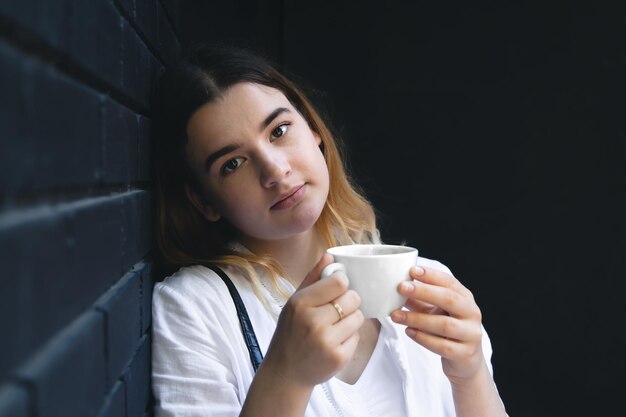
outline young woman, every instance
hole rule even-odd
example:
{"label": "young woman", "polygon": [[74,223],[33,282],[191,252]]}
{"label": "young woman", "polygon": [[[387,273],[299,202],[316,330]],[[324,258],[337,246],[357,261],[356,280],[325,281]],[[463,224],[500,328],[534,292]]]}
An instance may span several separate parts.
{"label": "young woman", "polygon": [[[298,88],[261,58],[239,49],[202,47],[158,79],[155,100],[158,244],[163,258],[179,270],[155,286],[153,305],[153,386],[158,416],[506,416],[491,374],[491,346],[481,324],[481,314],[470,293],[441,263],[421,258],[411,272],[414,281],[397,289],[410,300],[387,320],[364,319],[359,309],[359,295],[347,288],[347,282],[339,273],[320,281],[320,271],[333,260],[324,250],[340,244],[379,242],[373,209],[347,177],[337,144],[328,128]],[[219,266],[231,280],[244,303],[264,359],[255,372],[231,294],[212,266]]]}

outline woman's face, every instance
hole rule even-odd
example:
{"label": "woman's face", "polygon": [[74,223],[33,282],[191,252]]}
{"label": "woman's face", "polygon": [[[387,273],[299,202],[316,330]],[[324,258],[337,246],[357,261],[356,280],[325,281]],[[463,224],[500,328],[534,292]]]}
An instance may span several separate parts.
{"label": "woman's face", "polygon": [[329,178],[326,163],[319,147],[321,140],[309,127],[304,119],[279,90],[257,84],[245,82],[232,85],[220,98],[199,108],[190,118],[187,125],[188,143],[186,147],[187,158],[201,188],[198,193],[188,187],[188,195],[209,221],[225,218],[239,231],[243,242],[250,239],[260,241],[284,239],[310,230],[320,215],[329,192]]}

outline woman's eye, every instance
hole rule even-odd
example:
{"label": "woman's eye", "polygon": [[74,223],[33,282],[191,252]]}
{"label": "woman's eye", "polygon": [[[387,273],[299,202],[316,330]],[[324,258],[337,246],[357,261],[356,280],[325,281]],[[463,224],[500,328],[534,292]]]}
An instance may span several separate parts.
{"label": "woman's eye", "polygon": [[271,132],[272,139],[273,138],[274,139],[278,138],[282,136],[287,132],[288,128],[288,124],[282,124],[278,126]]}
{"label": "woman's eye", "polygon": [[244,158],[239,157],[241,158],[235,158],[228,161],[223,165],[222,170],[221,169],[222,174],[228,174],[234,171],[235,170],[243,163],[244,159]]}

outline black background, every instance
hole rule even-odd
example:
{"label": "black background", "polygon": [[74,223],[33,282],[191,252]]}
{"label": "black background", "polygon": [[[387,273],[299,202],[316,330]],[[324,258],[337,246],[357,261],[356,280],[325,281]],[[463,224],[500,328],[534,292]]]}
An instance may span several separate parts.
{"label": "black background", "polygon": [[382,237],[388,243],[405,242],[420,249],[420,255],[442,261],[475,294],[495,351],[493,358],[496,380],[510,416],[601,415],[621,409],[625,375],[624,276],[626,169],[625,83],[626,65],[626,10],[623,2],[525,2],[521,4],[457,2],[346,1],[286,2],[276,1],[181,2],[179,31],[184,48],[203,40],[222,40],[247,45],[270,57],[310,93],[348,148],[351,170],[378,210]]}

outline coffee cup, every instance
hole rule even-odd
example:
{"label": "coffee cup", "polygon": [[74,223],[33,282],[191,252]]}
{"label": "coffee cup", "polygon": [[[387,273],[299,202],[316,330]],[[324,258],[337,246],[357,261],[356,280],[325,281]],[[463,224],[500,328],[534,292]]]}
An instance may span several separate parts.
{"label": "coffee cup", "polygon": [[374,244],[354,244],[332,247],[326,251],[334,257],[334,262],[326,266],[321,273],[321,277],[325,278],[337,272],[345,274],[349,282],[349,288],[354,290],[361,297],[361,304],[360,308],[365,317],[382,319],[388,317],[391,312],[402,307],[407,299],[399,294],[397,288],[401,282],[411,280],[409,273],[411,267],[416,265],[418,253],[417,249],[411,247],[396,245]]}

